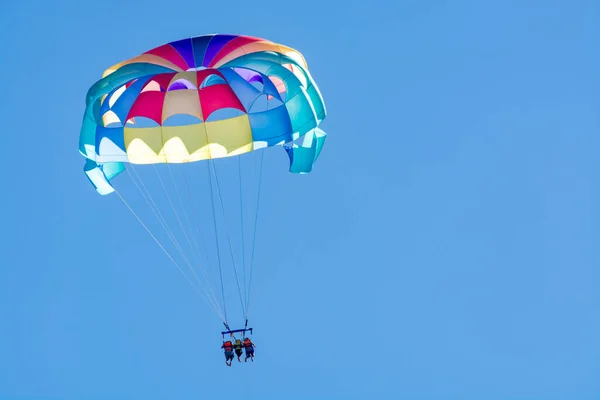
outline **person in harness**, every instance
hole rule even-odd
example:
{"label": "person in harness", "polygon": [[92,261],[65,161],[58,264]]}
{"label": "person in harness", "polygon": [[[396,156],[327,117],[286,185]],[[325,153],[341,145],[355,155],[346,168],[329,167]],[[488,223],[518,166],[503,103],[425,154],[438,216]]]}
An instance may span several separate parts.
{"label": "person in harness", "polygon": [[236,339],[233,345],[233,348],[238,359],[238,362],[241,362],[241,357],[243,350],[243,345],[242,340],[238,339]]}
{"label": "person in harness", "polygon": [[224,349],[224,353],[226,358],[226,365],[231,366],[232,361],[234,357],[233,352],[233,345],[230,339],[229,341],[224,341],[222,346],[220,347]]}
{"label": "person in harness", "polygon": [[243,344],[246,354],[245,361],[246,363],[248,358],[251,358],[252,362],[254,359],[254,347],[256,347],[256,346],[249,338],[245,338],[243,342]]}

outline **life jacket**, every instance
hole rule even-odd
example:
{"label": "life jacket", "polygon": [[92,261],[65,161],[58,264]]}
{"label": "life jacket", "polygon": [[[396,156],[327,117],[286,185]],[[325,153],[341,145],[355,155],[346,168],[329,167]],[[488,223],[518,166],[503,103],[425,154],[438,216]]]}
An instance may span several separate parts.
{"label": "life jacket", "polygon": [[239,339],[237,339],[234,344],[234,348],[239,349],[243,348],[242,347],[242,341]]}
{"label": "life jacket", "polygon": [[225,341],[223,345],[225,350],[227,351],[231,351],[232,349],[232,342],[230,341]]}
{"label": "life jacket", "polygon": [[250,340],[251,339],[246,338],[243,343],[245,348],[252,348],[252,344]]}

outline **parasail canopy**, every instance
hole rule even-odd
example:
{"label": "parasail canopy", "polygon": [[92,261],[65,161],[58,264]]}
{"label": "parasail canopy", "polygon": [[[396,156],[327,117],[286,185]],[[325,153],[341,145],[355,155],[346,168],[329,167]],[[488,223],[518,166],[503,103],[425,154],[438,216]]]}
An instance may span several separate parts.
{"label": "parasail canopy", "polygon": [[318,126],[327,115],[322,96],[311,76],[305,59],[299,52],[289,47],[256,37],[238,35],[214,34],[180,40],[163,45],[108,68],[101,79],[88,90],[78,150],[88,159],[84,170],[101,195],[113,192],[110,180],[124,169],[120,163],[144,164],[167,163],[185,163],[234,156],[267,147],[282,146],[288,152],[291,173],[310,173],[327,136]]}

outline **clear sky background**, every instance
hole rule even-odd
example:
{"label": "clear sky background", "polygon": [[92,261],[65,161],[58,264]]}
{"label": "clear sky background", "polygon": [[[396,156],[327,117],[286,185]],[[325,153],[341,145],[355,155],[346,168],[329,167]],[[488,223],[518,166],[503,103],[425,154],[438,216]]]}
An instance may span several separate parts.
{"label": "clear sky background", "polygon": [[[0,4],[1,75],[4,83],[0,111],[3,130],[0,279],[0,398],[105,399],[373,399],[598,399],[600,395],[600,264],[599,243],[600,3],[596,1],[342,1],[182,2],[111,0],[101,2],[18,0]],[[303,53],[327,104],[328,116],[321,127],[330,135],[312,174],[303,176],[288,174],[286,153],[277,148],[266,155],[258,233],[251,315],[257,357],[255,363],[224,366],[219,319],[195,293],[116,196],[99,196],[87,181],[77,145],[86,92],[108,66],[169,41],[214,32],[255,35],[294,47]],[[127,187],[127,178],[118,177],[115,186]]]}

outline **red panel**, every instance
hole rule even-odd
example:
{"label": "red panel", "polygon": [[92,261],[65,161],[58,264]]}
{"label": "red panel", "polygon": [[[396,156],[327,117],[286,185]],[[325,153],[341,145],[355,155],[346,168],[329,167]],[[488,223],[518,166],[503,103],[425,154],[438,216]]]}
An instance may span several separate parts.
{"label": "red panel", "polygon": [[127,116],[127,120],[133,117],[145,117],[151,119],[160,125],[162,122],[162,111],[166,92],[148,91],[140,94],[131,108]]}
{"label": "red panel", "polygon": [[150,54],[155,55],[171,62],[176,65],[184,71],[191,67],[187,65],[187,64],[183,58],[177,51],[177,50],[170,45],[166,44],[146,52],[145,54]]}
{"label": "red panel", "polygon": [[155,81],[166,91],[168,87],[169,84],[175,75],[177,73],[161,73],[163,74],[158,74],[152,77],[152,78],[148,83],[151,81]]}
{"label": "red panel", "polygon": [[212,67],[228,54],[234,50],[246,44],[262,40],[264,39],[246,36],[242,36],[232,40],[223,46],[223,48],[214,56],[212,61],[207,66]]}
{"label": "red panel", "polygon": [[199,88],[201,84],[204,80],[204,79],[210,75],[217,75],[222,78],[226,81],[225,77],[217,70],[215,69],[203,69],[205,70],[201,70],[197,71],[197,84]]}
{"label": "red panel", "polygon": [[206,88],[199,90],[200,99],[203,116],[206,121],[210,114],[216,110],[224,108],[234,108],[244,112],[246,112],[243,106],[231,88],[227,85],[223,84],[207,86]]}

